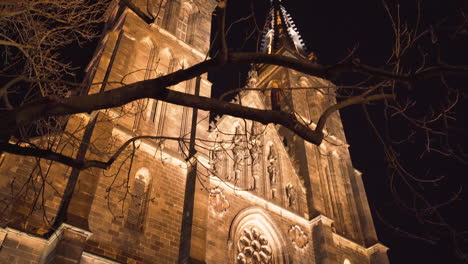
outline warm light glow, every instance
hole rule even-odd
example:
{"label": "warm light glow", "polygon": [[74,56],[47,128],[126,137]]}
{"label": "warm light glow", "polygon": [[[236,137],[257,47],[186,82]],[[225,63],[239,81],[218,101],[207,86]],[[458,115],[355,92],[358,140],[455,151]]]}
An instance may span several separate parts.
{"label": "warm light glow", "polygon": [[351,261],[349,259],[345,259],[343,263],[344,264],[351,264]]}

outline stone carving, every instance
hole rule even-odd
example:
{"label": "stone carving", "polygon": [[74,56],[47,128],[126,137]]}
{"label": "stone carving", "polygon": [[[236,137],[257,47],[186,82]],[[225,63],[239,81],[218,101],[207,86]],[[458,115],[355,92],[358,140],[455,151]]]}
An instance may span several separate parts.
{"label": "stone carving", "polygon": [[295,205],[296,201],[296,192],[295,188],[292,184],[288,184],[285,189],[286,189],[286,194],[288,201],[288,206],[291,207]]}
{"label": "stone carving", "polygon": [[215,188],[210,190],[209,197],[209,204],[215,213],[220,214],[224,213],[225,212],[229,209],[230,205],[229,201],[227,199],[223,194],[221,189],[217,188]]}
{"label": "stone carving", "polygon": [[255,70],[253,69],[248,72],[248,81],[247,86],[250,88],[255,88],[258,80],[258,72]]}
{"label": "stone carving", "polygon": [[279,168],[278,170],[278,160],[277,156],[276,151],[273,146],[274,145],[270,145],[269,148],[268,160],[269,164],[267,168],[268,173],[269,177],[270,183],[272,186],[276,185]]}
{"label": "stone carving", "polygon": [[260,158],[262,153],[261,148],[262,146],[260,133],[257,134],[253,125],[252,127],[252,134],[250,138],[250,147],[249,151],[252,163],[252,173],[253,181],[254,179],[252,190],[256,190],[258,186],[257,185],[261,172],[261,158]]}
{"label": "stone carving", "polygon": [[293,226],[292,226],[288,232],[289,236],[296,245],[300,248],[304,248],[307,246],[308,242],[308,237],[305,233],[299,226],[295,225]]}
{"label": "stone carving", "polygon": [[267,158],[268,162],[267,170],[270,183],[270,184],[272,199],[276,199],[276,192],[277,194],[276,186],[279,172],[278,161],[278,157],[276,151],[276,150],[273,145],[269,146],[268,154]]}
{"label": "stone carving", "polygon": [[242,172],[244,165],[245,154],[244,139],[244,135],[240,133],[239,125],[235,129],[235,134],[233,140],[233,142],[234,146],[232,150],[233,154],[233,159],[234,163],[233,165],[234,177],[234,181],[237,182],[242,174]]}
{"label": "stone carving", "polygon": [[224,150],[219,148],[217,149],[212,151],[211,154],[211,162],[210,160],[211,167],[211,171],[212,175],[220,177],[220,175],[222,172],[222,167],[226,158],[226,155]]}
{"label": "stone carving", "polygon": [[272,199],[276,199],[276,195],[277,191],[276,188],[272,187],[271,190]]}
{"label": "stone carving", "polygon": [[238,243],[238,247],[239,253],[237,257],[237,264],[272,264],[272,250],[266,237],[262,234],[255,228],[250,229],[244,229],[243,234],[239,239]]}

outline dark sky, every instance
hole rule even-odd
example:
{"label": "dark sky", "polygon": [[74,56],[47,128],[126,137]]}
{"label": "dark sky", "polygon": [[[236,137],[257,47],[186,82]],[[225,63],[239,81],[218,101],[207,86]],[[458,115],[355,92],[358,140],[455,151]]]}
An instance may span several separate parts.
{"label": "dark sky", "polygon": [[[382,147],[365,118],[361,107],[354,106],[341,112],[350,148],[354,166],[362,172],[377,231],[381,242],[390,248],[389,255],[392,263],[465,263],[457,257],[457,249],[467,248],[460,232],[468,229],[468,218],[466,212],[467,190],[461,189],[461,194],[457,199],[438,209],[446,225],[429,224],[426,220],[436,219],[430,211],[418,215],[400,206],[392,195],[391,188],[403,198],[404,202],[412,203],[413,195],[398,176],[390,183],[392,172],[385,159]],[[341,1],[331,0],[325,1],[283,0],[283,4],[291,15],[309,50],[315,52],[322,64],[332,64],[344,58],[353,47],[358,45],[357,54],[361,62],[376,66],[384,65],[393,48],[393,32],[382,2],[377,0]],[[434,183],[412,183],[432,202],[437,203],[449,199],[463,187],[468,187],[468,166],[454,160],[454,158],[432,153],[421,156],[424,141],[417,134],[413,143],[398,147],[404,166],[415,175],[423,174],[428,178],[445,177],[441,181]],[[445,62],[466,64],[468,58],[466,50],[468,42],[449,39],[448,31],[451,27],[441,27],[436,30],[434,36],[441,41],[434,46],[426,46],[427,50],[441,55]],[[462,1],[451,1],[434,0],[421,2],[422,10],[422,27],[444,21],[445,25],[454,25],[457,8],[462,7]],[[252,6],[255,11],[258,25],[263,26],[265,15],[269,8],[269,0],[230,0],[228,14],[229,22],[249,15]],[[209,76],[214,83],[214,96],[224,90],[244,86],[246,68],[228,68]],[[233,26],[229,36],[230,49],[236,50],[251,51],[255,49],[256,37],[244,45],[244,40],[253,24],[250,20]],[[454,145],[466,150],[467,106],[465,97],[457,108],[456,120],[451,124],[455,132],[451,139],[462,143]],[[417,102],[433,102],[441,92],[439,82],[418,83],[413,92],[420,93],[423,88],[424,96]],[[417,12],[415,0],[407,0],[401,2],[401,19],[414,23]],[[382,114],[382,106],[368,106],[378,129],[383,129]],[[390,123],[394,130],[406,133],[408,125],[402,122]],[[336,85],[349,84],[349,80],[353,81],[353,75],[348,80],[345,75],[341,79],[333,80]],[[467,80],[453,79],[452,84],[462,89]],[[409,57],[408,61],[409,65],[414,64],[419,57]],[[389,6],[395,10],[397,1],[388,1]],[[427,106],[423,104],[420,111],[424,111]],[[415,206],[420,206],[416,201]]]}

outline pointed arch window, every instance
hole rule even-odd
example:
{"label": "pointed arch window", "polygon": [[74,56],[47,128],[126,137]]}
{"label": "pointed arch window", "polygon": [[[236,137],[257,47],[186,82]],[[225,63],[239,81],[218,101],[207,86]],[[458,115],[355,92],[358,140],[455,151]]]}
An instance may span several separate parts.
{"label": "pointed arch window", "polygon": [[187,40],[187,36],[189,19],[189,12],[188,8],[182,8],[178,18],[177,19],[176,33],[176,37],[183,41],[185,41]]}
{"label": "pointed arch window", "polygon": [[151,177],[149,172],[147,168],[142,168],[137,171],[132,188],[132,194],[129,206],[127,215],[126,226],[131,229],[139,231],[143,231],[147,210],[148,203],[150,195],[151,183]]}

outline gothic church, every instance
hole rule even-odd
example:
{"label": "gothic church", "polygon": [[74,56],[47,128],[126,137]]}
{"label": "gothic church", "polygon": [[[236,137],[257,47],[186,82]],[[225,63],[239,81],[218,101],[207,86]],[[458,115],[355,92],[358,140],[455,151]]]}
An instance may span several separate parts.
{"label": "gothic church", "polygon": [[[80,171],[64,165],[22,156],[3,155],[0,160],[0,224],[0,263],[70,263],[93,264],[127,263],[294,264],[304,263],[331,264],[387,264],[387,248],[378,242],[360,173],[352,165],[339,113],[333,114],[326,127],[326,139],[319,147],[307,142],[281,126],[265,125],[229,116],[218,117],[211,125],[208,112],[158,101],[145,99],[123,107],[72,116],[68,121],[64,135],[57,136],[53,143],[62,153],[80,158],[107,160],[129,139],[139,137],[125,148],[108,171],[92,168]],[[206,60],[210,44],[212,14],[217,4],[216,0],[127,0],[114,2],[106,14],[107,22],[103,37],[87,69],[86,88],[83,93],[97,93],[142,80],[154,78]],[[314,127],[320,114],[329,106],[336,103],[333,84],[326,80],[281,67],[269,65],[253,65],[246,88],[238,93],[234,102],[259,109],[272,109],[295,113]],[[307,52],[299,33],[281,0],[273,0],[271,4],[260,48],[263,53],[278,54],[306,60],[315,60],[314,54]],[[205,74],[192,80],[176,85],[170,89],[210,98],[212,85]]]}

